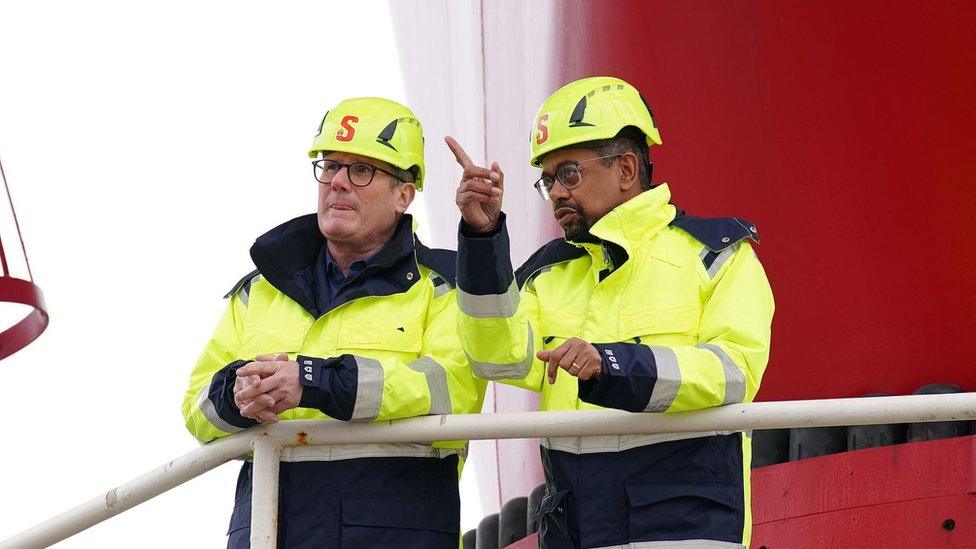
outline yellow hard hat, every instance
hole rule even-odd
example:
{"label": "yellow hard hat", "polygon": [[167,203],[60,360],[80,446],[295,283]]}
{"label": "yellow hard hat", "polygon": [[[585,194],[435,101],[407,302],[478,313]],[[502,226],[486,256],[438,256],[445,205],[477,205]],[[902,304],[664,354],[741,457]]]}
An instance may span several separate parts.
{"label": "yellow hard hat", "polygon": [[321,150],[353,153],[380,160],[401,169],[411,171],[415,176],[415,185],[418,190],[422,189],[424,173],[424,141],[421,123],[409,108],[394,101],[382,98],[369,97],[347,99],[326,113],[320,125],[318,134],[314,138],[309,157],[315,158]]}
{"label": "yellow hard hat", "polygon": [[648,146],[662,142],[650,108],[638,90],[630,84],[618,78],[602,76],[585,78],[569,83],[552,94],[541,106],[535,118],[530,140],[532,151],[530,162],[533,166],[541,167],[540,158],[547,153],[568,146],[591,141],[610,139],[626,126],[635,126],[645,135]]}

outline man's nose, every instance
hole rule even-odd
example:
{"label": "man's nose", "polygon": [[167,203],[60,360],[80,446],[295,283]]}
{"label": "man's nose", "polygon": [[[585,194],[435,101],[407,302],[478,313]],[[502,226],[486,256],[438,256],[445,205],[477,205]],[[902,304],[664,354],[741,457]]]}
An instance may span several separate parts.
{"label": "man's nose", "polygon": [[330,185],[334,191],[350,192],[351,188],[351,183],[349,177],[349,168],[345,166],[340,168],[332,180]]}
{"label": "man's nose", "polygon": [[562,199],[567,199],[571,197],[571,192],[557,180],[553,184],[553,185],[549,191],[550,198],[553,203],[555,203]]}

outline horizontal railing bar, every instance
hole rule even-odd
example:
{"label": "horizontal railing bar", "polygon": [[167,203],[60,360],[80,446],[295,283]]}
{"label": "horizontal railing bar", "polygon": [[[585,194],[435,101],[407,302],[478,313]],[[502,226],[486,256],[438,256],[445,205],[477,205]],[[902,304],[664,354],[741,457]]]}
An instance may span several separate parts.
{"label": "horizontal railing bar", "polygon": [[54,544],[163,493],[250,451],[252,435],[236,436],[215,441],[175,459],[162,466],[108,491],[99,496],[0,543],[2,549],[45,547]]}
{"label": "horizontal railing bar", "polygon": [[283,447],[291,446],[385,442],[426,442],[438,440],[464,440],[671,433],[752,430],[964,420],[976,420],[976,393],[750,403],[680,413],[638,414],[612,410],[468,414],[417,417],[387,422],[285,421],[270,426],[262,425],[209,444],[1,543],[0,549],[44,546],[53,544],[164,492],[223,463],[250,451],[254,437],[263,436]]}
{"label": "horizontal railing bar", "polygon": [[525,412],[428,416],[383,422],[289,421],[279,423],[265,431],[283,446],[291,446],[385,442],[424,442],[438,440],[465,440],[646,434],[751,430],[858,425],[976,419],[976,393],[948,394],[752,403],[725,406],[690,412],[637,414],[615,410]]}

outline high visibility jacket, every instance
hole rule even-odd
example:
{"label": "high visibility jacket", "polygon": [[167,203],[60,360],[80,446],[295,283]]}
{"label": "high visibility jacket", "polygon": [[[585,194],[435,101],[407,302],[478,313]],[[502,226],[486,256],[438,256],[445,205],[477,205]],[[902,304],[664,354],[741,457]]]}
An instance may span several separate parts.
{"label": "high visibility jacket", "polygon": [[[459,331],[465,352],[477,376],[541,392],[542,410],[615,408],[635,412],[676,412],[753,400],[768,359],[773,300],[768,281],[749,240],[759,242],[755,226],[738,218],[703,219],[679,214],[670,201],[670,189],[664,183],[616,207],[591,227],[593,242],[573,244],[559,238],[539,249],[515,274],[511,267],[505,226],[486,236],[460,229],[458,279]],[[541,441],[549,491],[541,504],[543,543],[552,547],[597,547],[694,539],[708,540],[708,547],[739,547],[748,543],[750,519],[748,502],[749,442],[744,433],[714,433],[545,438]],[[534,356],[539,349],[554,349],[573,336],[593,344],[601,354],[604,372],[600,380],[580,381],[560,369],[552,386],[546,380],[546,365]]]}
{"label": "high visibility jacket", "polygon": [[[479,413],[486,382],[473,377],[459,346],[455,324],[454,252],[428,249],[414,239],[410,216],[403,216],[391,240],[369,261],[367,268],[343,283],[335,299],[328,302],[325,268],[325,244],[314,214],[288,221],[257,239],[250,252],[257,269],[234,286],[225,312],[192,373],[182,408],[188,430],[203,443],[249,428],[257,422],[241,416],[232,399],[236,369],[261,354],[287,353],[293,361],[298,354],[324,359],[315,363],[314,386],[304,386],[300,406],[278,415],[281,419],[382,421],[430,414]],[[458,468],[465,441],[449,441],[431,444],[387,443],[285,448],[282,453],[278,546],[374,546],[457,547],[459,531]],[[240,474],[237,501],[231,524],[231,547],[246,547],[250,515],[250,463],[246,463]]]}

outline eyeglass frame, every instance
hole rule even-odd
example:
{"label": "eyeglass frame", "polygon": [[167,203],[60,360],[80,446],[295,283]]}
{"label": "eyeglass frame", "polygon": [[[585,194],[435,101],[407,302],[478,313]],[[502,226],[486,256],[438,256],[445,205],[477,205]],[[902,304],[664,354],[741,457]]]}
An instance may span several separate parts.
{"label": "eyeglass frame", "polygon": [[[564,163],[556,170],[554,174],[549,176],[543,175],[533,185],[545,201],[551,201],[551,197],[550,193],[556,182],[562,185],[568,190],[576,188],[583,182],[583,175],[579,164],[610,158],[615,158],[633,153],[625,152],[587,159],[578,161],[574,160]],[[579,174],[579,181],[571,186],[567,185],[559,176],[560,171],[572,165]],[[551,180],[552,184],[546,187],[545,180]]]}
{"label": "eyeglass frame", "polygon": [[[375,177],[375,173],[378,171],[392,177],[402,183],[406,182],[395,174],[367,162],[357,161],[350,163],[342,163],[334,160],[321,158],[312,161],[313,169],[313,177],[321,184],[331,184],[335,177],[345,168],[347,171],[349,182],[354,186],[362,188],[369,186]],[[370,179],[365,184],[361,185],[354,182],[349,170],[351,166],[359,164],[369,167],[371,171]],[[332,180],[326,181],[320,180],[316,175],[316,168],[322,169],[324,174],[325,167],[319,167],[319,163],[325,162],[331,162],[339,166]]]}

